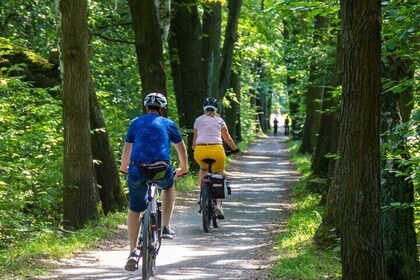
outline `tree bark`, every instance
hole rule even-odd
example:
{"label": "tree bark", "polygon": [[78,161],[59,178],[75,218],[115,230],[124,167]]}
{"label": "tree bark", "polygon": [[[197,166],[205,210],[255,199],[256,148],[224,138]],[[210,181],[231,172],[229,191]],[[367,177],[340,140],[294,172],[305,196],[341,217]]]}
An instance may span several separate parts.
{"label": "tree bark", "polygon": [[232,94],[226,95],[227,100],[231,106],[225,109],[225,121],[230,133],[232,138],[237,141],[241,139],[240,120],[240,102],[241,98],[240,87],[240,73],[236,73],[232,70],[230,77],[230,85],[229,87],[233,90]]}
{"label": "tree bark", "polygon": [[[319,111],[321,108],[321,103],[318,101],[323,99],[324,89],[323,78],[321,69],[326,66],[324,61],[315,55],[311,58],[310,75],[309,73],[308,87],[305,98],[306,107],[305,120],[303,131],[302,143],[299,152],[312,154],[316,140],[316,136],[319,130],[319,122],[320,116]],[[320,34],[325,32],[327,22],[325,17],[319,15],[315,17],[314,22],[313,49],[327,43],[323,38],[326,35]]]}
{"label": "tree bark", "polygon": [[381,76],[380,68],[381,56],[381,2],[377,0],[341,0],[342,39],[344,58],[344,65],[342,106],[340,132],[338,148],[339,159],[335,174],[339,184],[339,201],[342,271],[343,279],[385,279],[382,235],[380,215],[380,158],[379,143],[380,131],[379,127],[380,111]]}
{"label": "tree bark", "polygon": [[320,123],[315,119],[320,117],[319,113],[316,112],[320,110],[320,105],[316,100],[322,100],[323,90],[322,86],[316,84],[320,77],[317,73],[318,69],[316,69],[315,62],[312,62],[309,78],[309,85],[306,93],[305,100],[305,105],[306,109],[305,114],[305,120],[303,130],[302,143],[299,150],[299,153],[307,153],[312,154],[314,149],[313,142],[314,132],[318,132],[318,128],[316,124]]}
{"label": "tree bark", "polygon": [[[179,115],[179,122],[181,127],[189,129],[187,132],[188,136],[187,145],[191,147],[193,135],[192,131],[195,118],[202,114],[202,103],[205,97],[204,92],[202,61],[202,50],[201,27],[198,10],[198,4],[196,0],[178,0],[173,2],[174,6],[169,39],[169,49],[173,81]],[[189,158],[193,158],[192,149],[188,149]]]}
{"label": "tree bark", "polygon": [[312,173],[310,177],[319,178],[326,181],[318,185],[316,184],[310,188],[316,187],[315,189],[323,194],[323,197],[320,203],[325,203],[326,201],[325,197],[328,191],[328,187],[331,183],[331,177],[328,175],[331,157],[325,157],[330,153],[332,153],[333,141],[338,138],[337,129],[333,129],[335,124],[338,125],[336,122],[338,112],[337,105],[338,102],[337,97],[333,97],[333,93],[341,83],[341,77],[340,73],[342,68],[341,57],[342,57],[339,45],[340,41],[339,39],[340,33],[336,34],[336,48],[334,58],[335,63],[327,63],[326,68],[328,73],[335,73],[332,75],[326,75],[332,78],[326,79],[325,91],[322,100],[322,113],[320,117],[319,131],[312,159],[311,168]]}
{"label": "tree bark", "polygon": [[158,20],[156,7],[154,0],[129,0],[130,9],[132,17],[135,40],[136,50],[141,80],[142,101],[148,93],[155,92],[161,93],[166,96],[167,92],[165,63],[163,55],[162,34]]}
{"label": "tree bark", "polygon": [[[403,176],[398,174],[398,172],[407,173],[406,167],[401,166],[399,160],[392,158],[387,159],[385,157],[381,162],[382,169],[381,184],[381,190],[382,206],[387,208],[382,215],[382,221],[384,238],[385,260],[386,273],[389,279],[416,279],[419,269],[416,234],[414,227],[414,189],[413,181],[407,177],[409,174]],[[401,124],[401,116],[398,108],[397,95],[393,92],[386,92],[382,94],[381,123],[382,130],[381,139],[381,143],[384,148],[383,154],[394,154],[398,153],[403,158],[409,158],[405,137],[399,134],[395,135],[393,132],[397,126]],[[402,206],[392,207],[394,203]],[[411,171],[410,167],[407,171]]]}
{"label": "tree bark", "polygon": [[93,179],[93,170],[89,118],[89,84],[90,74],[88,60],[88,37],[87,14],[87,0],[62,0],[58,3],[61,14],[61,46],[63,66],[63,112],[64,134],[64,168],[63,217],[65,227],[80,228],[88,221],[98,219],[97,204]]}
{"label": "tree bark", "polygon": [[[414,72],[413,61],[410,59],[397,57],[394,55],[390,55],[388,60],[389,66],[390,78],[397,83],[406,78],[411,80],[414,79]],[[410,85],[401,92],[397,94],[398,98],[399,111],[403,122],[409,121],[411,117],[411,113],[414,107],[413,99],[414,95],[413,87]]]}
{"label": "tree bark", "polygon": [[[328,151],[321,148],[315,153],[312,168],[314,174],[323,174],[326,172],[327,183],[328,189],[326,199],[322,198],[321,201],[326,201],[325,210],[323,216],[322,222],[318,228],[314,236],[314,240],[318,247],[328,247],[336,243],[339,236],[339,218],[337,210],[338,208],[338,182],[334,182],[334,173],[337,159],[333,158],[326,159],[325,155],[329,152],[334,155],[337,151],[339,124],[339,118],[338,113],[335,109],[328,115],[327,120],[321,120],[320,136],[318,140],[318,145],[322,146],[324,145],[323,140],[327,140]],[[336,55],[333,86],[337,86],[342,85],[343,61],[343,50],[340,37],[341,37],[340,31],[337,35]],[[339,105],[331,98],[331,108]],[[327,98],[323,98],[324,102],[328,100]],[[321,163],[321,154],[323,159]],[[327,163],[327,167],[323,165]],[[323,123],[330,124],[326,125]]]}
{"label": "tree bark", "polygon": [[162,48],[164,49],[166,43],[168,38],[169,33],[171,16],[170,12],[171,8],[171,0],[155,0],[155,4],[157,12],[158,21],[161,33]]}
{"label": "tree bark", "polygon": [[203,42],[202,47],[203,55],[202,53],[203,61],[203,77],[205,96],[210,96],[215,98],[221,100],[218,90],[221,56],[221,33],[222,11],[222,7],[221,2],[206,2],[202,4],[204,8],[203,15]]}
{"label": "tree bark", "polygon": [[94,162],[94,171],[97,184],[99,188],[99,194],[105,216],[112,211],[122,210],[125,203],[121,188],[121,184],[117,167],[111,146],[108,133],[106,129],[105,121],[102,114],[100,104],[96,96],[93,80],[91,78],[89,90],[90,103],[90,124],[92,132],[91,137],[92,154]]}
{"label": "tree bark", "polygon": [[239,17],[243,0],[228,0],[228,7],[229,11],[228,16],[228,20],[226,28],[222,53],[222,61],[220,70],[219,89],[219,94],[220,98],[223,98],[227,90],[230,80],[230,75],[232,66],[234,46],[237,39],[237,29]]}

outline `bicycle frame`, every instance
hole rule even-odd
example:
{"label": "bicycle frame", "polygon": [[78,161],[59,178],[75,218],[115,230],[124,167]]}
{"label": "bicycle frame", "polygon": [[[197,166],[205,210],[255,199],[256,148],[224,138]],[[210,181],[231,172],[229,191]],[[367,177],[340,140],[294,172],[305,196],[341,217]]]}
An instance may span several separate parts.
{"label": "bicycle frame", "polygon": [[158,188],[153,180],[150,180],[146,183],[148,187],[147,192],[147,207],[141,218],[142,221],[140,229],[140,233],[137,248],[139,249],[142,260],[142,279],[148,279],[155,274],[156,258],[161,246],[161,203],[158,199]]}

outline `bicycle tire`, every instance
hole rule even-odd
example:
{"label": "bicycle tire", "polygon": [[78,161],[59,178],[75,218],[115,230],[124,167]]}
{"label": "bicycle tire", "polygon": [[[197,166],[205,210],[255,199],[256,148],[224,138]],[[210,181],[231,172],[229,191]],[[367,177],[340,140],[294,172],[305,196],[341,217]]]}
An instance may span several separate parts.
{"label": "bicycle tire", "polygon": [[207,184],[203,184],[202,188],[201,199],[202,216],[202,220],[203,228],[204,232],[208,233],[209,231],[210,224],[212,215],[212,208],[210,195],[209,190]]}
{"label": "bicycle tire", "polygon": [[157,203],[157,224],[158,222],[157,240],[158,242],[156,248],[156,255],[157,255],[160,249],[162,236],[162,214],[161,203],[159,200]]}
{"label": "bicycle tire", "polygon": [[143,241],[141,250],[142,264],[142,279],[145,280],[149,279],[154,269],[153,266],[154,266],[153,251],[152,252],[153,247],[152,243],[153,233],[151,229],[151,225],[150,221],[151,217],[149,209],[146,209],[143,216],[143,222],[142,231]]}
{"label": "bicycle tire", "polygon": [[218,219],[216,214],[214,213],[213,212],[212,219],[212,223],[214,228],[218,228],[219,226],[219,219]]}

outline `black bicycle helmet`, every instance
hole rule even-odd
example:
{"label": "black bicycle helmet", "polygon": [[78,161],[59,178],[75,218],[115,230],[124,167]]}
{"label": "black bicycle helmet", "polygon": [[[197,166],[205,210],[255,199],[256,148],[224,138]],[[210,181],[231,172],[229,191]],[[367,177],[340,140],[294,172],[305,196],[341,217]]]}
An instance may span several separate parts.
{"label": "black bicycle helmet", "polygon": [[218,106],[218,102],[217,99],[213,98],[209,97],[211,98],[206,98],[203,103],[203,107],[204,111],[217,111]]}
{"label": "black bicycle helmet", "polygon": [[159,93],[151,93],[147,95],[144,100],[144,106],[149,107],[149,106],[153,106],[161,108],[165,108],[167,105],[167,100],[165,96],[163,94]]}

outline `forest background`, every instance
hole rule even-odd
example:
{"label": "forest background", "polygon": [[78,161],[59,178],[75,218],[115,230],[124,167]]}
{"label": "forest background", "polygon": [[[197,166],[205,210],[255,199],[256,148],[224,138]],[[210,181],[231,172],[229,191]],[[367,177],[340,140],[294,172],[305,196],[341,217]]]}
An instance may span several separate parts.
{"label": "forest background", "polygon": [[[170,14],[168,0],[157,7],[150,1],[48,1],[19,1],[7,0],[0,3],[0,218],[1,262],[4,269],[16,258],[16,250],[24,241],[61,228],[76,229],[109,213],[124,210],[126,190],[116,170],[128,122],[142,111],[142,98],[150,90],[163,92],[169,99],[168,116],[179,124],[190,147],[192,122],[201,113],[201,102],[205,96],[213,96],[223,100],[223,114],[234,138],[247,144],[259,133],[271,130],[271,115],[288,115],[292,122],[291,133],[300,144],[299,152],[312,156],[311,175],[307,180],[307,188],[320,195],[320,204],[326,207],[320,223],[313,240],[322,251],[338,244],[367,256],[354,265],[373,266],[380,258],[390,279],[413,279],[418,276],[418,258],[419,204],[418,200],[420,163],[419,138],[419,6],[417,1],[386,1],[374,9],[361,4],[359,8],[367,14],[375,13],[383,18],[379,37],[373,36],[378,28],[357,33],[380,46],[380,58],[372,64],[381,70],[379,75],[381,102],[362,99],[366,95],[355,95],[360,100],[346,100],[357,83],[348,80],[346,74],[358,72],[357,63],[363,60],[353,54],[346,36],[355,29],[344,20],[364,20],[360,15],[346,7],[347,1],[274,1],[232,0],[225,2],[172,0]],[[353,131],[350,137],[377,131],[381,133],[371,141],[362,141],[357,136],[352,139],[370,152],[380,148],[380,161],[370,160],[360,148],[357,154],[345,149],[343,131]],[[78,55],[67,42],[79,42],[73,31],[81,35],[89,65],[78,63]],[[361,230],[349,244],[341,234],[355,234],[345,223],[354,218],[359,229],[372,228],[381,229],[374,233]],[[352,190],[353,185],[360,185],[363,189],[354,189],[355,193],[366,195],[367,205],[345,199],[347,194],[339,190]],[[377,166],[381,179],[372,183],[351,181],[353,174],[379,179],[374,170]],[[358,208],[367,209],[366,219],[345,216],[343,209],[356,214]],[[367,93],[376,87],[377,83],[367,79],[360,85]],[[364,234],[381,239],[358,245]],[[384,256],[371,255],[365,252],[377,247],[384,252]],[[365,112],[379,110],[377,123]],[[358,102],[373,106],[351,111]],[[85,187],[81,187],[73,181],[76,176],[81,177]],[[368,45],[354,44],[354,48],[369,51]],[[68,166],[80,164],[78,172]],[[380,205],[381,227],[377,213]],[[339,204],[350,201],[351,207]],[[142,11],[157,10],[144,15]],[[341,246],[343,262],[346,257]],[[341,170],[359,170],[354,173]]]}

